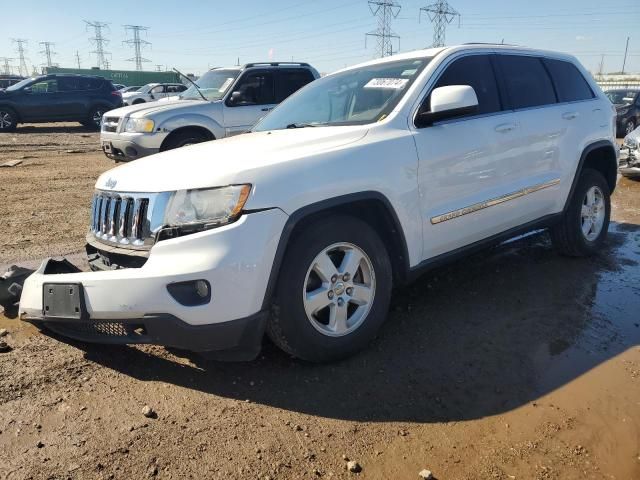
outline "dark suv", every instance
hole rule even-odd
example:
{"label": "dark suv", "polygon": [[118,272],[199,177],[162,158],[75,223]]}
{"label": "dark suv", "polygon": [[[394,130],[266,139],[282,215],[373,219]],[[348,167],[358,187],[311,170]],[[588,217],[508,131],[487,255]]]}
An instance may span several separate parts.
{"label": "dark suv", "polygon": [[105,112],[122,106],[122,94],[116,90],[111,81],[100,77],[93,76],[54,74],[29,78],[0,91],[0,132],[13,131],[19,123],[29,123],[78,121],[88,128],[99,129],[102,116]]}
{"label": "dark suv", "polygon": [[640,123],[640,88],[628,88],[624,89],[613,89],[605,91],[606,95],[616,107],[617,117],[617,133],[618,137],[624,137],[633,131]]}

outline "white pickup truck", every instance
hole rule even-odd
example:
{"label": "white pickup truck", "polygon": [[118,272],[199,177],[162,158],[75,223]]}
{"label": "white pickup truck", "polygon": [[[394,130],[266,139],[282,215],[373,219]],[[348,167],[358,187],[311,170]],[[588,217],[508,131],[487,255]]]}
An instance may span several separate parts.
{"label": "white pickup truck", "polygon": [[109,170],[97,180],[86,244],[92,271],[82,272],[65,262],[48,260],[25,282],[20,305],[20,319],[79,340],[115,343],[153,343],[247,359],[257,356],[265,331],[284,351],[308,361],[328,361],[350,355],[368,345],[387,316],[392,286],[399,287],[435,265],[534,229],[549,229],[554,246],[564,255],[585,256],[598,252],[606,239],[610,215],[610,197],[617,179],[616,114],[613,106],[578,60],[566,54],[502,45],[465,45],[416,51],[375,60],[328,75],[295,93],[255,126],[251,133],[159,154]]}
{"label": "white pickup truck", "polygon": [[212,69],[197,80],[197,85],[193,85],[178,97],[160,102],[136,104],[110,111],[103,118],[101,133],[101,145],[104,152],[109,158],[118,161],[134,160],[151,154],[201,142],[222,138],[245,132],[278,104],[300,88],[319,77],[318,72],[306,63],[253,63],[236,67]]}

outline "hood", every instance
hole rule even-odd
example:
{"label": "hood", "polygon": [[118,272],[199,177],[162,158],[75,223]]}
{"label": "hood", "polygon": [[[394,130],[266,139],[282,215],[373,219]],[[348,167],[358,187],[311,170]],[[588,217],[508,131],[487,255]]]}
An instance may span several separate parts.
{"label": "hood", "polygon": [[249,133],[172,150],[143,158],[113,169],[102,174],[96,183],[98,189],[128,192],[157,192],[211,187],[242,183],[260,184],[260,180],[272,175],[280,168],[293,168],[309,158],[336,151],[363,138],[367,134],[368,126],[334,126]]}
{"label": "hood", "polygon": [[176,110],[193,108],[198,105],[207,105],[210,103],[203,100],[173,100],[175,101],[161,102],[163,103],[155,102],[141,103],[134,105],[122,107],[109,112],[109,116],[117,116],[121,117],[126,116],[132,116],[137,118],[169,110]]}

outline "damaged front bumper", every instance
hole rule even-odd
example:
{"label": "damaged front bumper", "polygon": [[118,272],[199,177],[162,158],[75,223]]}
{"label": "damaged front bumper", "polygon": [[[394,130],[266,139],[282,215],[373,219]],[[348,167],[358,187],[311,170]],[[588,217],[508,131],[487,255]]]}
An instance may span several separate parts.
{"label": "damaged front bumper", "polygon": [[[222,358],[243,360],[253,358],[258,354],[266,323],[267,314],[263,309],[263,301],[279,237],[287,217],[281,210],[274,209],[245,215],[233,224],[156,243],[142,267],[88,272],[82,271],[67,261],[45,260],[37,271],[25,281],[20,302],[20,318],[65,336],[83,341],[114,344],[149,343],[202,352],[226,351]],[[199,282],[205,282],[210,287],[210,298],[194,303],[174,291],[173,286]]]}

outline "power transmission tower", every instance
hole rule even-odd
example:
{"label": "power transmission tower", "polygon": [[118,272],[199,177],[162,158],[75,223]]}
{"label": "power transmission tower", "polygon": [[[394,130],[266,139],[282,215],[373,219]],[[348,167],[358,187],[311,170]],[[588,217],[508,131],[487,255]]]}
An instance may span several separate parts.
{"label": "power transmission tower", "polygon": [[156,64],[156,71],[160,72],[163,71],[164,67],[164,65],[158,64]]}
{"label": "power transmission tower", "polygon": [[1,57],[0,58],[0,62],[2,62],[3,70],[3,74],[8,75],[12,74],[11,73],[12,68],[9,62],[13,60],[17,60],[15,58]]}
{"label": "power transmission tower", "polygon": [[76,56],[75,54],[78,69],[81,69],[81,61],[80,56],[78,51],[76,51]]}
{"label": "power transmission tower", "polygon": [[148,30],[148,27],[136,25],[124,25],[126,32],[132,31],[134,37],[123,42],[124,43],[134,47],[134,57],[126,60],[129,61],[134,61],[136,65],[136,70],[141,71],[143,62],[151,62],[142,56],[142,49],[152,43],[140,38],[140,32]]}
{"label": "power transmission tower", "polygon": [[393,54],[393,40],[398,39],[398,51],[400,43],[400,37],[391,30],[391,20],[397,17],[400,12],[401,8],[400,4],[392,0],[368,0],[370,10],[373,15],[378,17],[378,29],[365,35],[365,48],[366,46],[366,39],[370,36],[377,37],[377,52],[380,57],[388,56]]}
{"label": "power transmission tower", "polygon": [[440,47],[445,45],[445,40],[446,26],[452,22],[457,17],[459,21],[461,16],[459,12],[449,5],[446,0],[439,0],[434,3],[421,8],[420,7],[419,19],[421,18],[422,12],[425,12],[434,26],[434,34],[432,47]]}
{"label": "power transmission tower", "polygon": [[108,29],[108,25],[107,23],[95,21],[91,22],[84,20],[87,25],[86,29],[92,28],[95,36],[89,39],[96,47],[96,49],[89,53],[95,53],[97,60],[97,67],[100,68],[108,69],[108,62],[106,57],[112,54],[104,50],[104,48],[110,41],[103,36],[104,30]]}
{"label": "power transmission tower", "polygon": [[47,41],[43,42],[39,42],[44,48],[45,49],[39,52],[45,56],[46,60],[46,65],[47,67],[58,66],[52,62],[52,56],[57,54],[53,51],[51,47],[56,44]]}
{"label": "power transmission tower", "polygon": [[12,39],[13,43],[17,44],[16,50],[19,56],[19,75],[24,76],[29,76],[29,71],[26,62],[25,53],[27,52],[25,47],[28,42],[26,39]]}

